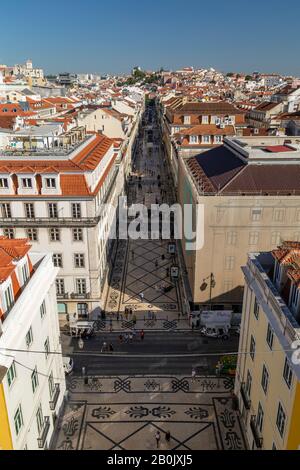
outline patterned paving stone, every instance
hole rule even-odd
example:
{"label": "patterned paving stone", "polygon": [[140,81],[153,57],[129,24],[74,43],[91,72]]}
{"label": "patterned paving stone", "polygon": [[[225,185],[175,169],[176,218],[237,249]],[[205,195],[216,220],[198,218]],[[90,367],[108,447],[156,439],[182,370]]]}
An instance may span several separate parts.
{"label": "patterned paving stone", "polygon": [[[55,437],[54,448],[62,450],[90,449],[97,450],[139,450],[156,448],[155,433],[159,430],[161,434],[160,450],[244,450],[246,446],[238,413],[232,409],[232,401],[230,393],[233,384],[230,378],[198,377],[196,382],[192,382],[190,377],[154,376],[128,376],[104,377],[93,377],[86,386],[80,377],[69,378],[70,399],[64,411],[64,415],[60,420],[58,433]],[[168,430],[172,434],[169,444],[165,439],[165,434]]]}

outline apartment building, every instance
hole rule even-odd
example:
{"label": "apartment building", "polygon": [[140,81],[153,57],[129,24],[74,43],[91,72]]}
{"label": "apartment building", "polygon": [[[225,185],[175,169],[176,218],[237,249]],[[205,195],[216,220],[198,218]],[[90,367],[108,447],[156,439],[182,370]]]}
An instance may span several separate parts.
{"label": "apartment building", "polygon": [[284,242],[276,249],[270,252],[250,253],[246,266],[242,268],[245,280],[245,287],[238,363],[235,387],[235,392],[239,399],[239,406],[250,449],[281,450],[300,450],[300,354],[296,347],[296,341],[300,346],[300,300],[299,283],[300,261],[300,242]]}
{"label": "apartment building", "polygon": [[245,122],[245,112],[224,101],[218,102],[188,102],[186,97],[175,97],[163,104],[161,103],[159,111],[162,133],[163,144],[171,167],[174,181],[176,185],[178,181],[178,160],[179,156],[191,156],[205,151],[221,144],[226,136],[235,136],[237,127],[246,127]]}
{"label": "apartment building", "polygon": [[50,254],[32,252],[28,240],[20,239],[13,240],[1,237],[0,242],[0,415],[0,449],[5,450],[44,450],[49,448],[54,429],[62,405],[66,387],[61,350],[55,286],[55,281],[58,269],[54,267]]}
{"label": "apartment building", "polygon": [[[193,307],[206,306],[219,309],[226,308],[241,311],[243,292],[243,279],[240,267],[245,264],[247,253],[254,250],[268,250],[286,239],[300,240],[299,224],[300,220],[300,140],[294,138],[261,136],[255,137],[225,139],[223,145],[192,158],[179,160],[178,199],[183,208],[187,204],[192,204],[194,221],[198,221],[196,210],[197,204],[204,208],[204,220],[195,236],[198,244],[204,238],[203,248],[188,249],[184,239],[182,243],[184,257],[191,290],[191,301]],[[203,280],[209,279],[212,273],[214,280],[212,290],[206,280],[207,287],[203,290]]]}
{"label": "apartment building", "polygon": [[0,157],[0,209],[1,213],[0,234],[12,238],[28,238],[36,251],[52,251],[54,264],[59,270],[56,285],[62,321],[66,318],[67,314],[85,318],[88,314],[98,315],[103,305],[103,294],[111,265],[113,261],[112,254],[116,246],[115,239],[110,238],[110,233],[116,222],[118,196],[122,194],[124,185],[124,170],[125,160],[122,156],[119,144],[103,135],[86,133],[84,128],[73,129],[47,140],[47,146],[38,146],[34,136],[29,138],[12,134],[8,150],[2,150]]}

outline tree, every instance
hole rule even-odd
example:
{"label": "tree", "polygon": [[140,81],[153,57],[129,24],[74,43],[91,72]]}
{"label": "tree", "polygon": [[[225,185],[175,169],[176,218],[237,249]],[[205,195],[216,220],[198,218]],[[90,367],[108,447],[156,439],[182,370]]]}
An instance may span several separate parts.
{"label": "tree", "polygon": [[252,80],[252,76],[248,75],[246,75],[245,80],[248,81]]}

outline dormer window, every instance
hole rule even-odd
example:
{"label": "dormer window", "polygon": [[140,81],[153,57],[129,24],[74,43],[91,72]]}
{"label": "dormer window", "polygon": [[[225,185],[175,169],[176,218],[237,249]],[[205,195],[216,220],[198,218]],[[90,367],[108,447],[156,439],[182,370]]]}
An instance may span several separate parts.
{"label": "dormer window", "polygon": [[14,302],[14,300],[11,286],[10,286],[4,291],[4,295],[6,306],[6,310],[9,310],[13,304]]}
{"label": "dormer window", "polygon": [[8,179],[6,178],[0,178],[0,189],[7,189],[8,187]]}
{"label": "dormer window", "polygon": [[54,178],[46,178],[46,188],[49,189],[55,189],[56,187],[56,179]]}
{"label": "dormer window", "polygon": [[186,125],[190,125],[191,123],[191,117],[189,116],[184,116],[184,124]]}
{"label": "dormer window", "polygon": [[32,179],[30,178],[23,178],[21,179],[22,187],[25,188],[32,188]]}
{"label": "dormer window", "polygon": [[209,124],[209,117],[207,116],[202,116],[202,124]]}

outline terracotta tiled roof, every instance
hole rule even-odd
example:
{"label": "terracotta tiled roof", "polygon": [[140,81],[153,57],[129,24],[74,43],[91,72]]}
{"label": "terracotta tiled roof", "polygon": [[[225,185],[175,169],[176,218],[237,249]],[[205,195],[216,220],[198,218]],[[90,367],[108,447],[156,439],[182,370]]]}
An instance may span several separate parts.
{"label": "terracotta tiled roof", "polygon": [[84,175],[65,174],[60,176],[60,181],[62,193],[65,196],[87,196],[91,195],[91,194],[87,185],[86,180]]}
{"label": "terracotta tiled roof", "polygon": [[235,131],[234,126],[226,126],[222,129],[213,124],[201,124],[203,125],[198,125],[188,129],[185,129],[179,132],[180,135],[235,135]]}

